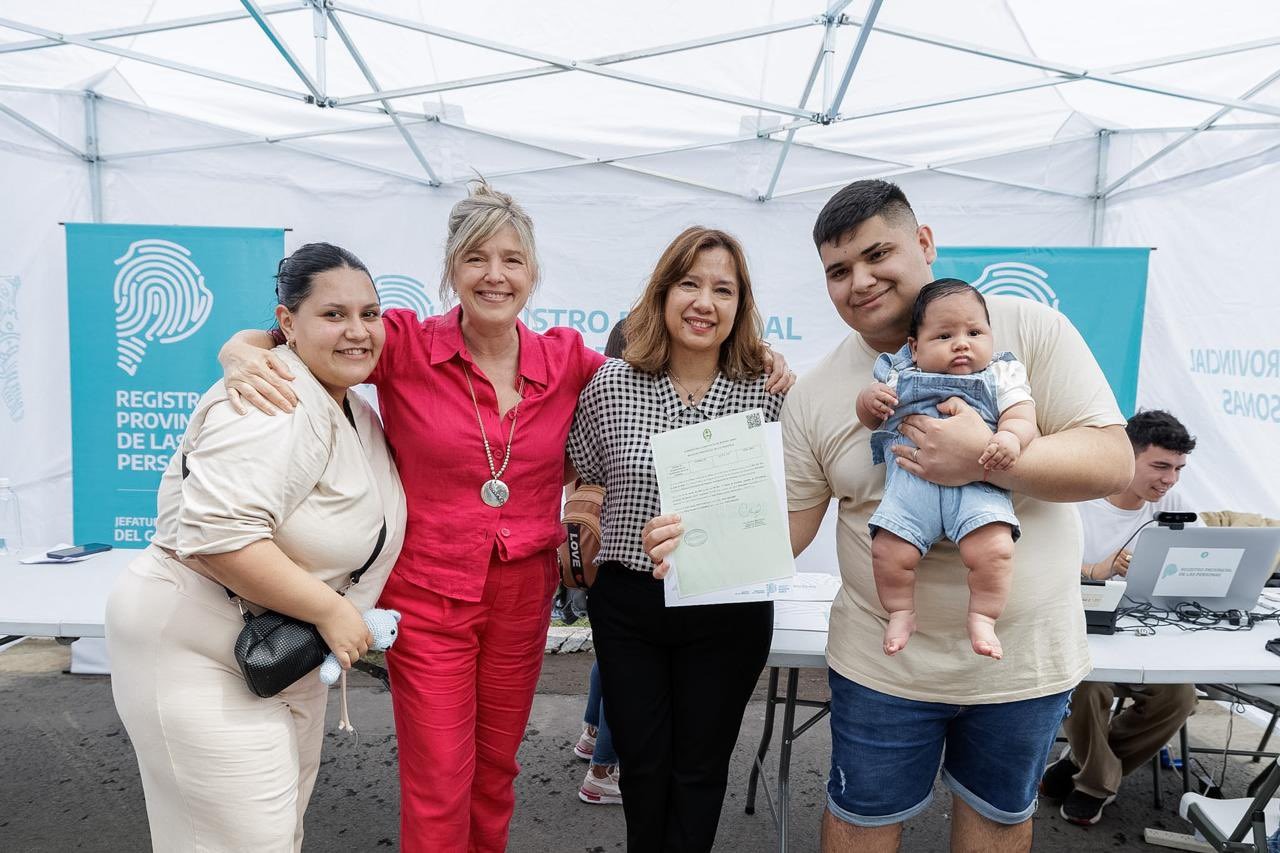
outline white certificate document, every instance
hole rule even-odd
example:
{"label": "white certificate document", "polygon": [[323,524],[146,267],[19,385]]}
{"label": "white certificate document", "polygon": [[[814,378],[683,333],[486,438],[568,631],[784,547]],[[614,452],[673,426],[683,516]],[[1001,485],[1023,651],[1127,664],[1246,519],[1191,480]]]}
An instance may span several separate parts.
{"label": "white certificate document", "polygon": [[[776,424],[765,425],[762,411],[753,410],[655,435],[651,442],[663,513],[680,513],[685,532],[678,547],[668,559],[673,568],[665,580],[667,605],[697,604],[777,598],[789,591],[789,581],[795,576],[785,504],[780,429]],[[776,436],[772,442],[765,437],[768,431]]]}

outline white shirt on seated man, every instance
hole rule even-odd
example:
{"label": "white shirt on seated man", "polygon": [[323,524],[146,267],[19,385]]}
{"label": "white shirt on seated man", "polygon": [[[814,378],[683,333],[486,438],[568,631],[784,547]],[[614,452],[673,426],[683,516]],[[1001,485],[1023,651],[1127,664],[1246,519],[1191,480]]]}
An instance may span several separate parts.
{"label": "white shirt on seated man", "polygon": [[[1196,696],[1193,684],[1114,685],[1109,683],[1083,682],[1073,692],[1070,715],[1063,724],[1070,748],[1045,773],[1040,786],[1044,797],[1062,800],[1061,815],[1066,821],[1088,826],[1099,822],[1104,806],[1115,800],[1122,777],[1148,762],[1176,733],[1194,708]],[[1083,531],[1082,578],[1100,580],[1127,575],[1137,532],[1160,512],[1185,512],[1189,509],[1173,491],[1196,443],[1183,425],[1167,411],[1141,411],[1128,420],[1126,430],[1135,453],[1135,473],[1129,485],[1117,494],[1077,504]],[[1118,687],[1132,700],[1121,713],[1111,716]]]}

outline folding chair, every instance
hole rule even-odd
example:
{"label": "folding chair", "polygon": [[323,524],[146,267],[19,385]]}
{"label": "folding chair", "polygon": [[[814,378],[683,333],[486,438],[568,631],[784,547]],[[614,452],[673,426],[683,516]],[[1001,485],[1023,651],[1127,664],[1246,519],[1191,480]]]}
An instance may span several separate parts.
{"label": "folding chair", "polygon": [[1254,797],[1225,800],[1212,799],[1196,793],[1184,793],[1178,813],[1193,825],[1199,835],[1216,851],[1223,853],[1267,853],[1267,836],[1280,826],[1280,802],[1272,799],[1280,785],[1280,765],[1274,760],[1264,769]]}

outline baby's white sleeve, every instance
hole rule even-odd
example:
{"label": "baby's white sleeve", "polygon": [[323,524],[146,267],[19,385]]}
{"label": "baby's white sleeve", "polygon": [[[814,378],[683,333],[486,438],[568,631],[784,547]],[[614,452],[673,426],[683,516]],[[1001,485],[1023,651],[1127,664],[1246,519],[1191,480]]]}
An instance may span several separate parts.
{"label": "baby's white sleeve", "polygon": [[1025,367],[1019,360],[997,361],[991,364],[996,386],[998,411],[1002,414],[1011,407],[1023,402],[1030,402],[1034,403]]}
{"label": "baby's white sleeve", "polygon": [[899,375],[899,371],[891,369],[884,383],[888,387],[896,392],[896,387]]}

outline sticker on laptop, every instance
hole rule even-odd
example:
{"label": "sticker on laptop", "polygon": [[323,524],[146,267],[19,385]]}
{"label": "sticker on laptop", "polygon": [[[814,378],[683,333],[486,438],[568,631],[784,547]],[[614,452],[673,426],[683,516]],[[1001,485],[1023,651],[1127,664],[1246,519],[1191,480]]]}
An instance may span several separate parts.
{"label": "sticker on laptop", "polygon": [[1152,593],[1156,596],[1191,598],[1216,598],[1226,596],[1245,551],[1240,548],[1195,548],[1175,547],[1168,549]]}

